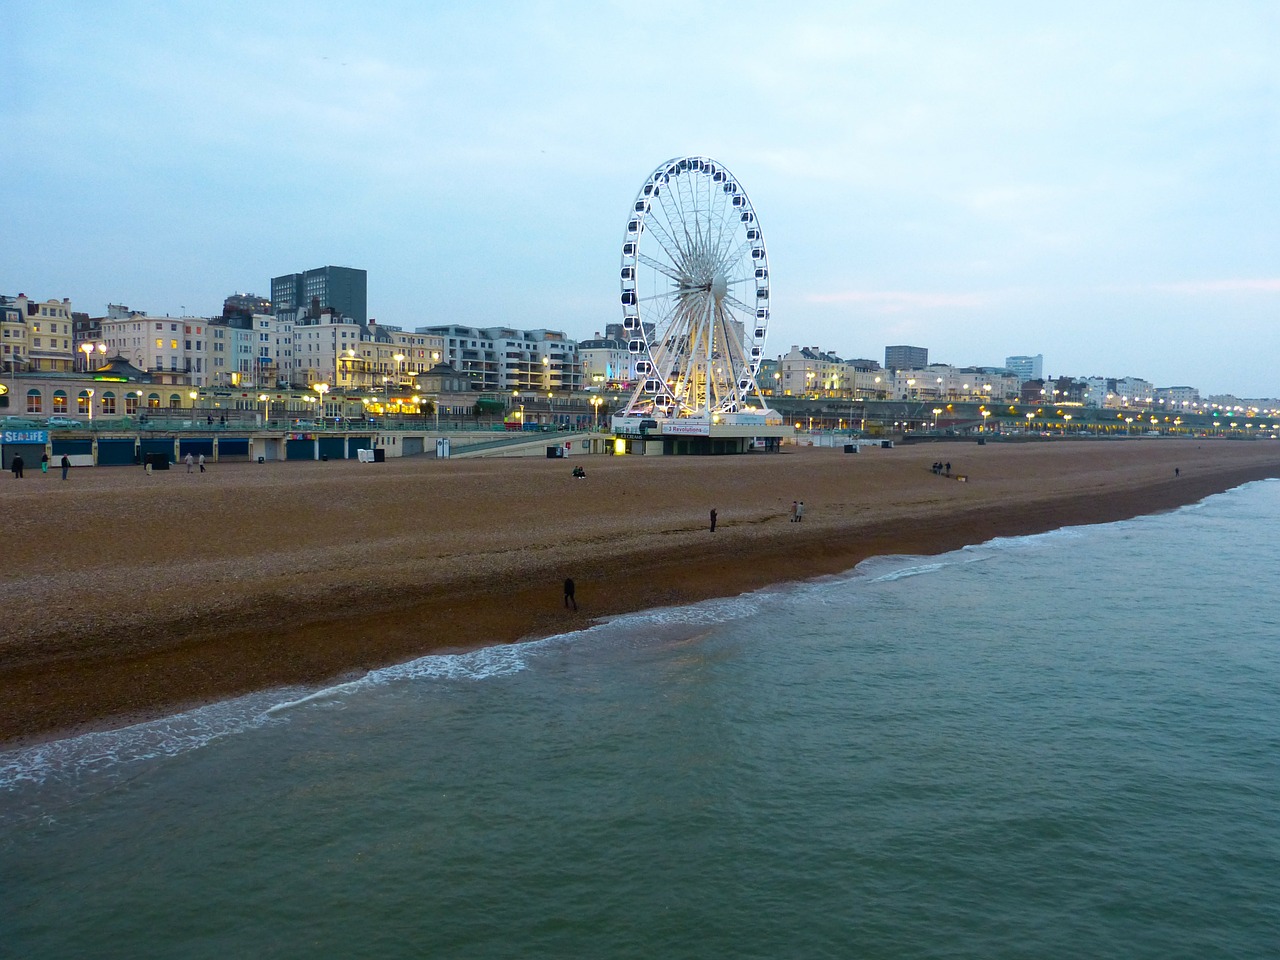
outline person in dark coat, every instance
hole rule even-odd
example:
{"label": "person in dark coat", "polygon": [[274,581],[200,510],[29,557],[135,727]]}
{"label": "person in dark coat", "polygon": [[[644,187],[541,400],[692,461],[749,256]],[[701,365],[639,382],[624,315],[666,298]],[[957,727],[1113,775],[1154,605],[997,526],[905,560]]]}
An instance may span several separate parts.
{"label": "person in dark coat", "polygon": [[15,479],[19,479],[23,478],[23,470],[24,464],[23,459],[19,454],[18,456],[14,456],[11,462],[11,468]]}
{"label": "person in dark coat", "polygon": [[61,467],[62,480],[68,480],[68,472],[71,465],[69,458],[65,453],[61,459],[60,463]]}
{"label": "person in dark coat", "polygon": [[564,582],[564,604],[566,608],[571,606],[574,611],[578,610],[575,595],[575,584],[572,578],[566,578]]}
{"label": "person in dark coat", "polygon": [[717,520],[717,512],[714,508],[710,510],[710,532],[715,532]]}

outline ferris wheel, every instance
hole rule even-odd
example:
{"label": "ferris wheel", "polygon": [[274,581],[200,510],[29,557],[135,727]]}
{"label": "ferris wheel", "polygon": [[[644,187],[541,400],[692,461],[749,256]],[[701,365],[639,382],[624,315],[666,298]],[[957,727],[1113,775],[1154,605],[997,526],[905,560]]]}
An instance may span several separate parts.
{"label": "ferris wheel", "polygon": [[765,242],[751,202],[735,177],[719,163],[704,157],[673,158],[658,166],[643,183],[629,212],[621,258],[621,302],[629,352],[633,356],[637,383],[626,412],[671,418],[711,416],[766,405],[756,382],[769,319],[769,271]]}

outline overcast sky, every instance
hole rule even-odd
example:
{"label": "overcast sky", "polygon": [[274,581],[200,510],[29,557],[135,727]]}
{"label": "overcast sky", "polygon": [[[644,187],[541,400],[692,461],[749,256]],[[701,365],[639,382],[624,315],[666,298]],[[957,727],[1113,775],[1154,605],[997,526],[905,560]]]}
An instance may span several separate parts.
{"label": "overcast sky", "polygon": [[408,328],[446,323],[554,328],[583,339],[621,318],[616,277],[631,199],[650,171],[671,156],[710,156],[732,171],[751,197],[769,248],[772,313],[766,356],[799,344],[882,361],[886,343],[928,346],[932,361],[998,366],[1007,355],[1044,353],[1046,374],[1127,376],[1249,397],[1280,394],[1280,2],[1110,2],[584,3],[69,2],[18,0],[5,6],[0,116],[7,146],[0,164],[0,293],[63,298],[94,316],[113,301],[153,313],[216,314],[230,292],[269,294],[269,277],[330,263],[368,270],[370,316]]}

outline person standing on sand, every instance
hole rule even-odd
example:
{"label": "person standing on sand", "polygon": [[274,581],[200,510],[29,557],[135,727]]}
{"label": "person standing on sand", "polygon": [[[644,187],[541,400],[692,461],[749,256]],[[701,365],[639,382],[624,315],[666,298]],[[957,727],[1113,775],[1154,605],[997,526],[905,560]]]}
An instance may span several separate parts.
{"label": "person standing on sand", "polygon": [[564,582],[564,604],[567,609],[571,606],[573,611],[577,611],[577,607],[575,595],[575,584],[572,578],[566,578]]}
{"label": "person standing on sand", "polygon": [[803,501],[797,502],[795,518],[796,522],[802,522],[805,508]]}
{"label": "person standing on sand", "polygon": [[42,473],[47,473],[48,469],[49,456],[47,452],[42,454],[41,463],[41,469]]}
{"label": "person standing on sand", "polygon": [[1180,475],[1180,468],[1176,467],[1175,468],[1175,478],[1178,478]]}
{"label": "person standing on sand", "polygon": [[194,461],[193,456],[189,451],[184,460],[187,470],[188,475],[192,472],[192,468]]}
{"label": "person standing on sand", "polygon": [[203,453],[201,453],[198,458],[199,472],[204,474],[205,470],[205,457]]}
{"label": "person standing on sand", "polygon": [[62,478],[64,481],[68,479],[68,472],[71,465],[69,458],[65,453],[62,457],[60,462]]}
{"label": "person standing on sand", "polygon": [[796,522],[798,518],[798,508],[797,501],[793,500],[790,511],[790,522]]}
{"label": "person standing on sand", "polygon": [[710,511],[710,532],[715,532],[717,520],[717,511],[713,507]]}
{"label": "person standing on sand", "polygon": [[15,479],[23,479],[23,472],[24,462],[22,457],[19,455],[13,457],[11,461],[11,469]]}

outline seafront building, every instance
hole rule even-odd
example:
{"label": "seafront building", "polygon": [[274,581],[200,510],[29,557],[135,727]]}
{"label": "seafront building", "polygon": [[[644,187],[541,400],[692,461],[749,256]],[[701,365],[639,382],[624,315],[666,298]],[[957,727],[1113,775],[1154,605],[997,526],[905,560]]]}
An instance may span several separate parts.
{"label": "seafront building", "polygon": [[41,302],[29,299],[25,293],[14,296],[0,296],[0,370],[12,372],[25,371],[65,372],[72,370],[74,357],[71,301],[51,299]]}
{"label": "seafront building", "polygon": [[317,313],[326,308],[350,318],[361,326],[368,320],[367,293],[367,272],[362,269],[329,265],[271,278],[271,301],[276,313],[296,316],[301,311],[313,311]]}
{"label": "seafront building", "polygon": [[1004,366],[1021,380],[1042,380],[1044,376],[1044,358],[1041,353],[1034,356],[1012,356],[1006,357]]}
{"label": "seafront building", "polygon": [[765,370],[760,387],[774,396],[855,397],[878,398],[888,390],[888,372],[882,369],[876,361],[864,359],[845,360],[834,354],[814,346],[804,347],[792,345],[790,351],[781,357],[772,373],[772,383],[767,382],[770,374]]}
{"label": "seafront building", "polygon": [[443,360],[465,377],[475,391],[495,393],[527,392],[538,393],[571,393],[583,389],[582,367],[578,357],[578,345],[562,332],[543,329],[523,330],[504,327],[479,328],[459,325],[419,327],[416,333],[439,337],[443,347]]}
{"label": "seafront building", "polygon": [[885,356],[884,367],[889,371],[919,369],[928,366],[928,349],[924,347],[905,345],[893,345],[885,347]]}
{"label": "seafront building", "polygon": [[581,365],[581,378],[585,389],[624,388],[636,379],[635,363],[638,358],[630,352],[626,341],[620,337],[602,336],[597,332],[594,337],[579,342],[577,346],[579,361]]}

